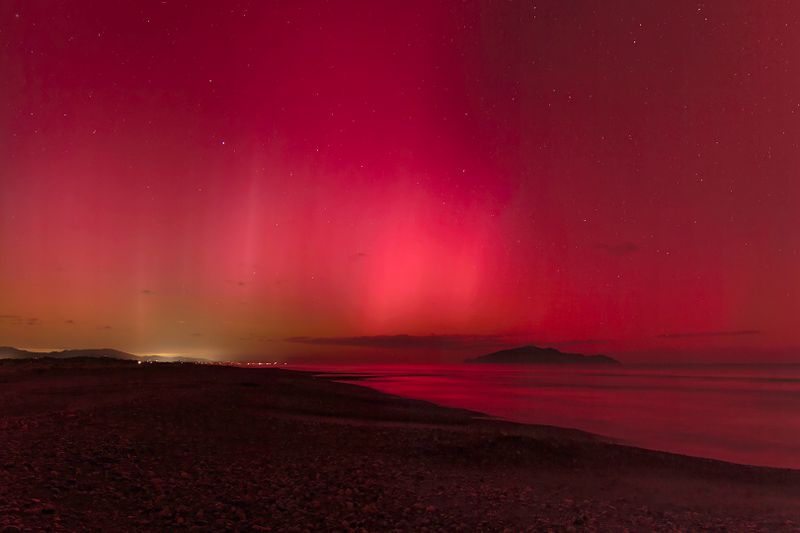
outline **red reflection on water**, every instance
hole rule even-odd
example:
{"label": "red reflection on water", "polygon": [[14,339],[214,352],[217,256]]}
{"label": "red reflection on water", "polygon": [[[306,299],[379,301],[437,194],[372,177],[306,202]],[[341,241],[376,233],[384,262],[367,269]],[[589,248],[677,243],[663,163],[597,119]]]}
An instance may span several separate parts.
{"label": "red reflection on water", "polygon": [[747,367],[638,367],[591,369],[497,365],[386,365],[360,366],[312,367],[324,371],[343,371],[375,376],[359,383],[387,393],[427,400],[446,406],[471,409],[514,421],[576,428],[611,437],[636,446],[757,465],[800,468],[800,366]]}

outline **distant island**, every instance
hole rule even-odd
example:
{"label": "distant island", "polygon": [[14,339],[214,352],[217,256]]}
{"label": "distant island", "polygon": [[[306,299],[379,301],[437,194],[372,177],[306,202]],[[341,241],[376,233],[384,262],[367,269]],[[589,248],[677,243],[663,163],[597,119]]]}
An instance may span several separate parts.
{"label": "distant island", "polygon": [[465,360],[466,363],[485,364],[529,364],[556,365],[560,364],[581,365],[620,365],[619,360],[603,355],[586,355],[562,352],[554,348],[544,348],[531,345],[502,350]]}
{"label": "distant island", "polygon": [[206,360],[198,358],[191,358],[179,356],[169,356],[145,355],[141,356],[109,348],[87,349],[71,349],[43,352],[37,352],[20,349],[12,347],[4,347],[0,346],[0,359],[30,359],[47,358],[62,359],[85,358],[104,358],[151,362],[189,362],[198,363],[207,362]]}

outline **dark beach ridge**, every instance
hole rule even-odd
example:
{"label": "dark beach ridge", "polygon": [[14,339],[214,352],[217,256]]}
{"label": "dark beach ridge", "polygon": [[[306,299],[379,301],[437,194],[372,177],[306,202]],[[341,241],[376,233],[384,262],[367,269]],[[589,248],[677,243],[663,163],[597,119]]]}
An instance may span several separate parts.
{"label": "dark beach ridge", "polygon": [[0,360],[0,531],[264,531],[797,531],[800,526],[800,471],[754,467],[625,447],[581,431],[507,423],[475,413],[387,395],[364,387],[298,371],[89,359],[57,360]]}

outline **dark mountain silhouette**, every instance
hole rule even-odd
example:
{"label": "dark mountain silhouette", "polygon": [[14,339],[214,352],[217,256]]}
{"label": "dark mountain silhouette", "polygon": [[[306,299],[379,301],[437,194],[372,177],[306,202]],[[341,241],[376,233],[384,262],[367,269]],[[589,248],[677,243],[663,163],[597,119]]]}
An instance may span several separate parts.
{"label": "dark mountain silhouette", "polygon": [[17,359],[26,358],[30,357],[31,352],[26,351],[11,347],[0,347],[0,358],[7,359]]}
{"label": "dark mountain silhouette", "polygon": [[589,356],[580,354],[562,352],[554,348],[543,348],[531,345],[497,351],[471,359],[466,360],[467,363],[521,364],[545,364],[549,365],[556,364],[601,365],[617,365],[622,364],[615,359],[604,355],[593,355]]}
{"label": "dark mountain silhouette", "polygon": [[181,357],[182,356],[172,357],[149,355],[139,356],[118,350],[108,348],[90,349],[70,349],[58,351],[42,352],[36,352],[24,350],[12,347],[0,347],[0,359],[26,359],[49,358],[62,359],[85,358],[105,358],[125,360],[134,360],[158,362],[205,362],[205,359]]}

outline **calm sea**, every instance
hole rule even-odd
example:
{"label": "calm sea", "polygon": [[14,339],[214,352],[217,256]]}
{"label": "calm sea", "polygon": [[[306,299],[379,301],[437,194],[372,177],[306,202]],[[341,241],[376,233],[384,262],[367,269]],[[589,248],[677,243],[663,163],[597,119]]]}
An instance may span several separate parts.
{"label": "calm sea", "polygon": [[441,405],[470,409],[512,421],[575,428],[610,437],[629,444],[653,449],[755,465],[800,468],[800,366],[627,366],[620,368],[539,367],[507,365],[371,365],[320,366],[294,366],[299,369],[350,373],[369,378],[359,383],[387,393],[431,401]]}

